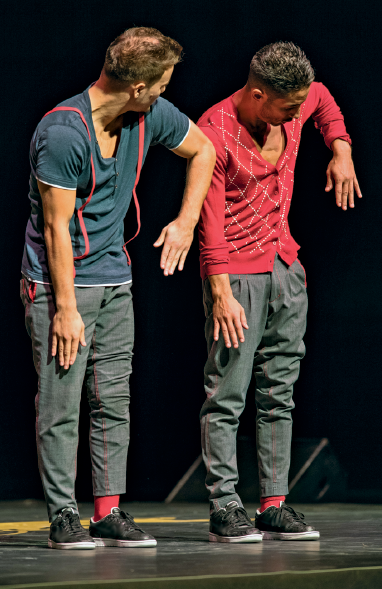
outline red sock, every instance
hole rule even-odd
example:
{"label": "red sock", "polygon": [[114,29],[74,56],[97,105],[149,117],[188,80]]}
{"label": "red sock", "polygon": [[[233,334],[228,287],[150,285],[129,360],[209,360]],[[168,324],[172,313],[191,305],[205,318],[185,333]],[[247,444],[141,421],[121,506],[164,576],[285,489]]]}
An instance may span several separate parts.
{"label": "red sock", "polygon": [[113,496],[94,496],[94,515],[93,520],[95,523],[110,513],[112,508],[119,506],[119,501],[120,495],[115,495]]}
{"label": "red sock", "polygon": [[281,501],[285,501],[285,496],[269,496],[267,497],[261,497],[260,500],[261,504],[260,513],[261,513],[266,509],[272,505],[276,506],[277,508],[280,507],[280,503]]}

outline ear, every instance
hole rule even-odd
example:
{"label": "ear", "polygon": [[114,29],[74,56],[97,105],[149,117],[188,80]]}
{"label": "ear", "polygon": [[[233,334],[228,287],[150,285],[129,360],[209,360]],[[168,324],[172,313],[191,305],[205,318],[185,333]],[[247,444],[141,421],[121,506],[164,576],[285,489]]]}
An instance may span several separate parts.
{"label": "ear", "polygon": [[132,85],[134,94],[134,98],[137,99],[145,88],[146,88],[146,84],[143,82],[137,82],[133,84]]}
{"label": "ear", "polygon": [[254,87],[254,88],[251,89],[251,96],[253,100],[257,103],[261,102],[267,99],[267,96],[264,91],[259,88]]}

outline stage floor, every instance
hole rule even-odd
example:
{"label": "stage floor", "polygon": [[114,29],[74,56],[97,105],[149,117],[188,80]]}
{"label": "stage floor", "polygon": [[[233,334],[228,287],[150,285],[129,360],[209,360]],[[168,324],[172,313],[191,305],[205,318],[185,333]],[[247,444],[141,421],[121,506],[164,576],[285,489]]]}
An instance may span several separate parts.
{"label": "stage floor", "polygon": [[[281,589],[292,588],[382,589],[382,505],[352,505],[348,504],[292,505],[296,510],[305,513],[306,520],[321,531],[321,541],[265,541],[259,544],[231,545],[208,543],[208,506],[203,504],[130,503],[120,506],[134,516],[146,531],[154,535],[158,541],[158,547],[137,549],[99,548],[92,551],[60,551],[47,548],[48,525],[44,503],[36,501],[0,502],[0,587],[68,588],[72,587],[146,589],[207,588],[222,589],[260,587],[264,589]],[[92,504],[81,504],[80,509],[82,523],[86,525],[92,513]],[[249,515],[254,518],[257,505],[246,505]]]}

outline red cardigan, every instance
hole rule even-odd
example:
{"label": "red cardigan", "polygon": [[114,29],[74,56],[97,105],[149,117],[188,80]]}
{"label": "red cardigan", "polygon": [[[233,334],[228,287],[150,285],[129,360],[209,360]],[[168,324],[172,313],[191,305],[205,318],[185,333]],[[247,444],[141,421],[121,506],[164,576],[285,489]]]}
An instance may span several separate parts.
{"label": "red cardigan", "polygon": [[286,147],[275,166],[264,160],[258,151],[246,127],[239,123],[237,110],[231,96],[209,109],[198,121],[198,125],[214,144],[217,157],[211,185],[202,209],[199,228],[201,274],[203,279],[212,274],[246,274],[272,271],[276,252],[289,266],[295,261],[299,247],[290,234],[288,216],[293,188],[295,164],[300,141],[302,126],[311,115],[320,130],[329,149],[334,139],[341,138],[351,143],[339,108],[325,85],[313,82],[307,98],[301,107],[300,117],[283,125],[286,138]]}

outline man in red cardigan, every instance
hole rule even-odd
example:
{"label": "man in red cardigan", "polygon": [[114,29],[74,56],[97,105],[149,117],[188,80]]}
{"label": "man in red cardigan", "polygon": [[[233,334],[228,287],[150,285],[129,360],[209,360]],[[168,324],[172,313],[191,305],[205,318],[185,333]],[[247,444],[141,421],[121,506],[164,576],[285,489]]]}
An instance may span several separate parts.
{"label": "man in red cardigan", "polygon": [[[335,186],[336,204],[344,210],[354,206],[354,192],[361,198],[352,160],[350,142],[340,110],[326,87],[314,81],[314,72],[304,52],[292,43],[279,42],[263,47],[252,60],[246,86],[211,108],[199,120],[198,125],[215,146],[217,157],[212,183],[202,209],[199,227],[201,272],[204,283],[204,297],[208,358],[205,368],[205,389],[207,397],[201,412],[203,456],[207,470],[206,485],[210,494],[210,540],[221,542],[255,542],[263,539],[318,539],[320,533],[305,522],[302,514],[298,514],[284,503],[288,490],[294,382],[298,379],[300,361],[305,353],[303,338],[306,327],[307,299],[305,273],[297,257],[298,246],[289,232],[288,217],[293,187],[294,171],[303,123],[311,116],[334,155],[327,169],[327,192]],[[256,380],[257,426],[257,446],[262,507],[257,513],[255,528],[249,518],[235,489],[238,478],[236,458],[236,434],[248,387],[253,374]]]}

